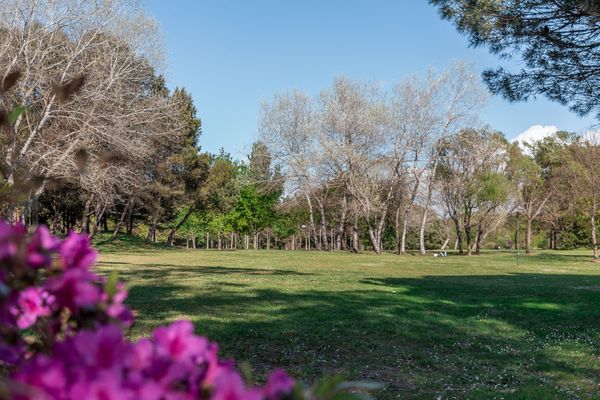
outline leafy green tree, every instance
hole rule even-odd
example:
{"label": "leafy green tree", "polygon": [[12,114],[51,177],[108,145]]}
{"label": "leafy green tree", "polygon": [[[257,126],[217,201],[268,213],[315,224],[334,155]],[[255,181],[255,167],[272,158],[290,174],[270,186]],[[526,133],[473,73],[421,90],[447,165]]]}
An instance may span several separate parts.
{"label": "leafy green tree", "polygon": [[211,211],[225,214],[232,210],[238,200],[240,189],[240,185],[238,179],[240,168],[238,163],[234,162],[229,154],[222,150],[217,156],[213,157],[208,176],[201,190],[201,197],[204,208]]}
{"label": "leafy green tree", "polygon": [[446,138],[439,145],[440,154],[438,167],[436,171],[436,180],[440,187],[441,198],[446,212],[454,223],[459,250],[462,254],[463,230],[467,249],[467,255],[472,255],[473,244],[477,244],[477,238],[473,241],[474,223],[478,217],[480,221],[477,230],[477,235],[481,241],[485,233],[482,229],[489,213],[496,210],[503,202],[503,190],[495,190],[494,185],[500,183],[507,161],[507,140],[499,133],[484,127],[484,129],[464,129],[457,134]]}
{"label": "leafy green tree", "polygon": [[275,211],[275,204],[278,198],[272,195],[262,195],[253,184],[242,189],[239,200],[235,207],[233,212],[235,223],[235,229],[240,233],[253,235],[254,239],[253,248],[258,249],[258,233],[263,229],[271,225]]}
{"label": "leafy green tree", "polygon": [[184,88],[176,88],[172,96],[173,101],[178,105],[180,112],[178,117],[181,122],[183,134],[176,150],[168,159],[168,167],[173,178],[180,182],[181,194],[173,201],[177,205],[183,206],[187,211],[180,220],[172,226],[167,239],[168,244],[173,244],[177,230],[183,225],[193,212],[199,209],[200,191],[209,174],[209,168],[210,156],[206,153],[201,153],[198,141],[201,131],[201,122],[197,115],[197,111],[190,94]]}
{"label": "leafy green tree", "polygon": [[572,189],[570,192],[573,196],[580,212],[588,218],[590,229],[591,242],[593,250],[593,257],[596,261],[600,258],[597,234],[598,225],[597,220],[600,209],[600,141],[596,137],[587,139],[582,138],[571,145],[570,148],[573,162],[571,168],[573,172],[569,180]]}
{"label": "leafy green tree", "polygon": [[[294,236],[298,234],[298,228],[299,224],[297,216],[291,213],[284,213],[278,212],[272,222],[272,229],[273,233],[276,237],[284,240]],[[292,247],[294,250],[295,244]]]}
{"label": "leafy green tree", "polygon": [[[283,179],[279,168],[272,165],[272,158],[268,148],[264,143],[259,141],[254,143],[246,164],[240,167],[239,183],[241,187],[239,199],[233,211],[236,219],[235,226],[237,231],[245,235],[253,235],[253,246],[256,250],[259,246],[259,233],[264,230],[268,230],[267,234],[269,238],[276,216],[276,206],[283,192]],[[269,239],[266,245],[269,246]]]}
{"label": "leafy green tree", "polygon": [[[573,231],[573,218],[577,211],[571,193],[570,185],[571,165],[571,155],[568,147],[577,139],[574,134],[562,131],[527,146],[535,163],[539,167],[540,171],[530,166],[529,173],[525,167],[521,173],[527,173],[516,180],[525,178],[525,183],[529,179],[529,184],[525,186],[526,192],[521,192],[523,200],[529,199],[535,210],[535,204],[540,202],[534,197],[542,193],[546,193],[548,197],[540,216],[549,230],[549,248],[554,249],[562,247],[567,231]],[[527,205],[521,204],[521,208],[527,213]],[[525,237],[529,236],[526,229]],[[575,242],[569,239],[570,244]]]}
{"label": "leafy green tree", "polygon": [[[510,195],[510,186],[508,178],[504,172],[488,171],[484,171],[477,179],[476,206],[478,210],[478,217],[476,240],[476,254],[480,253],[482,242],[490,231],[495,229],[494,223],[490,224],[491,218],[501,206],[507,203]],[[503,215],[496,215],[496,221],[501,223]]]}
{"label": "leafy green tree", "polygon": [[522,153],[521,149],[516,145],[511,148],[511,153],[509,165],[510,176],[514,189],[516,204],[521,212],[525,213],[526,221],[525,235],[526,245],[526,254],[531,254],[532,248],[532,225],[534,221],[541,213],[552,195],[552,187],[548,185],[547,176],[544,175],[542,168],[533,157]]}
{"label": "leafy green tree", "polygon": [[[194,250],[197,246],[197,238],[202,236],[207,229],[208,225],[208,219],[206,213],[199,211],[195,211],[189,215],[183,224],[181,224],[180,232],[183,234],[187,244],[189,245],[189,241],[191,240]],[[180,209],[178,218],[182,218],[189,213],[187,208]]]}

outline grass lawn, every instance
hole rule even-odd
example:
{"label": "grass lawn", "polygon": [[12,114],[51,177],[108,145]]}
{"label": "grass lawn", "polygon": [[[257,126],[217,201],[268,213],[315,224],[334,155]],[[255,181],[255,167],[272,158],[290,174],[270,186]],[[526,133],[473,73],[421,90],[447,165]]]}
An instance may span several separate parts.
{"label": "grass lawn", "polygon": [[222,356],[249,361],[261,375],[279,365],[304,380],[311,381],[325,374],[342,373],[352,379],[371,380],[387,384],[387,388],[376,397],[386,399],[577,399],[600,398],[600,265],[590,262],[588,252],[543,252],[524,258],[517,268],[513,254],[498,252],[481,256],[436,258],[432,257],[335,253],[267,251],[224,252],[178,249],[131,248],[127,246],[103,245],[99,268],[102,272],[117,271],[130,287],[129,305],[137,312],[137,323],[131,335],[147,334],[157,325],[181,318],[193,320],[199,332],[220,343]]}

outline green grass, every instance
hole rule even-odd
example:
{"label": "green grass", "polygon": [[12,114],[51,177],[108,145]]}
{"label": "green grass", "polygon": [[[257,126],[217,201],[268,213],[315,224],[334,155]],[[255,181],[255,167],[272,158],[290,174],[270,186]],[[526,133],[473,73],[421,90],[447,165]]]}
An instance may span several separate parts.
{"label": "green grass", "polygon": [[307,382],[327,374],[342,373],[352,379],[370,380],[388,384],[378,398],[429,399],[588,399],[600,397],[600,264],[593,264],[585,252],[543,252],[522,259],[522,266],[516,267],[514,254],[499,252],[471,258],[455,256],[444,258],[410,256],[308,252],[252,251],[227,252],[153,249],[150,245],[135,252],[124,243],[101,245],[101,272],[117,270],[130,287],[129,305],[138,313],[132,336],[147,334],[157,325],[182,318],[193,320],[199,332],[220,343],[222,356],[249,361],[260,375],[280,365]]}

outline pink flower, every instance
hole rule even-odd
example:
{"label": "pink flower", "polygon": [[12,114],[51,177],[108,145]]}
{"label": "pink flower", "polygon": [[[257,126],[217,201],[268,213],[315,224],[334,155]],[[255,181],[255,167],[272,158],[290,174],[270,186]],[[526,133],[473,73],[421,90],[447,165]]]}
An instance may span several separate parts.
{"label": "pink flower", "polygon": [[45,226],[39,226],[36,231],[32,236],[27,246],[27,262],[32,268],[48,267],[51,263],[51,254],[58,248],[59,242],[49,231]]}
{"label": "pink flower", "polygon": [[49,267],[52,261],[51,254],[58,249],[59,242],[50,232],[45,226],[41,225],[37,229],[27,244],[27,263],[34,268]]}
{"label": "pink flower", "polygon": [[255,388],[246,388],[240,376],[233,371],[228,372],[228,373],[221,375],[214,385],[211,400],[262,400],[262,395],[259,389]]}
{"label": "pink flower", "polygon": [[166,327],[160,327],[155,330],[153,335],[158,354],[169,357],[175,360],[187,359],[195,359],[200,357],[207,351],[208,342],[205,338],[194,335],[194,328],[192,323],[188,321],[177,321]]}
{"label": "pink flower", "polygon": [[[188,400],[202,398],[218,400],[279,400],[290,395],[294,387],[294,381],[281,370],[273,372],[264,388],[247,387],[231,362],[218,359],[218,346],[205,338],[194,334],[194,325],[188,321],[180,321],[155,329],[152,338],[129,342],[121,329],[133,323],[133,315],[125,303],[127,292],[123,283],[117,283],[113,290],[107,290],[107,281],[90,270],[98,255],[91,247],[88,238],[72,232],[61,243],[42,226],[27,240],[23,225],[13,226],[0,221],[0,322],[3,328],[0,333],[0,361],[12,366],[8,381],[9,397],[18,400],[41,399],[90,400],[131,400],[135,399],[160,400]],[[32,327],[42,317],[49,317],[47,325],[39,324],[39,328],[48,328],[50,347],[46,341],[31,344],[24,340],[22,330]],[[58,252],[63,268],[45,270]]]}
{"label": "pink flower", "polygon": [[11,307],[11,312],[16,318],[17,326],[21,329],[26,329],[33,325],[39,317],[49,316],[51,313],[50,306],[54,301],[54,297],[41,288],[35,287],[30,287],[19,293],[16,306]]}
{"label": "pink flower", "polygon": [[107,308],[107,314],[111,317],[120,321],[126,326],[130,326],[133,324],[134,318],[133,314],[129,308],[123,304],[127,297],[128,293],[123,282],[118,282],[116,286],[116,293],[110,299],[108,294],[104,293],[103,297],[109,304]]}
{"label": "pink flower", "polygon": [[73,386],[69,394],[69,399],[104,400],[131,400],[135,399],[134,394],[131,390],[123,386],[122,375],[110,372],[102,372],[94,380],[86,382],[76,382]]}
{"label": "pink flower", "polygon": [[70,269],[57,276],[50,278],[45,285],[48,291],[54,295],[56,299],[56,303],[60,308],[64,307],[69,308],[72,312],[76,312],[80,307],[93,306],[101,301],[102,293],[100,288],[95,282],[99,280],[98,276],[88,271],[80,269]]}
{"label": "pink flower", "polygon": [[264,396],[268,399],[278,399],[292,392],[294,388],[295,384],[294,380],[284,371],[280,369],[277,369],[270,374],[268,378],[267,382],[263,390]]}
{"label": "pink flower", "polygon": [[90,246],[90,242],[88,237],[71,231],[61,244],[60,249],[60,254],[63,265],[65,269],[77,268],[82,269],[88,269],[95,263],[97,256],[97,252]]}
{"label": "pink flower", "polygon": [[126,342],[120,329],[115,326],[109,325],[99,329],[97,332],[88,331],[84,331],[71,339],[72,349],[70,352],[79,357],[81,363],[95,371],[122,367],[122,360],[126,354],[130,351],[130,344]]}
{"label": "pink flower", "polygon": [[29,386],[28,390],[24,393],[13,397],[17,399],[53,399],[64,398],[64,394],[67,383],[64,364],[58,360],[42,355],[38,355],[13,376],[14,379],[23,383]]}
{"label": "pink flower", "polygon": [[219,380],[222,375],[227,375],[233,368],[233,363],[231,362],[219,360],[218,355],[218,345],[215,343],[209,343],[208,348],[202,361],[205,365],[206,371],[204,375],[204,383],[210,386],[215,384],[216,381]]}
{"label": "pink flower", "polygon": [[132,348],[130,353],[128,355],[127,363],[132,369],[137,370],[142,370],[147,368],[151,366],[153,361],[154,349],[153,343],[148,339],[144,338],[135,343]]}
{"label": "pink flower", "polygon": [[0,261],[16,255],[18,249],[18,245],[23,238],[25,233],[25,227],[21,224],[12,225],[0,219]]}

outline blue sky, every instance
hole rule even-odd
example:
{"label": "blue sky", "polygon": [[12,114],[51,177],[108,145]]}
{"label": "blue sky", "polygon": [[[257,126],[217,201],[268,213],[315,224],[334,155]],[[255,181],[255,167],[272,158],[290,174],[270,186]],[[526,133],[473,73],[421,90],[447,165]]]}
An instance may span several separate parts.
{"label": "blue sky", "polygon": [[[424,0],[279,0],[212,1],[176,0],[145,0],[146,9],[158,20],[165,35],[168,61],[166,73],[169,87],[183,86],[191,92],[203,123],[203,133],[200,143],[204,150],[215,152],[222,147],[236,158],[244,157],[256,137],[259,106],[262,101],[271,99],[274,93],[294,88],[313,94],[330,85],[333,78],[342,75],[355,79],[377,81],[384,85],[399,81],[408,75],[425,73],[430,66],[441,70],[452,60],[470,60],[478,71],[499,65],[500,61],[484,49],[469,48],[467,38],[457,33],[450,23],[439,18],[437,11]],[[535,125],[551,125],[561,129],[583,132],[594,122],[591,118],[579,118],[563,106],[549,102],[542,98],[526,103],[511,104],[499,97],[494,97],[482,113],[482,119],[511,139]],[[518,63],[512,62],[507,65],[517,69]],[[528,132],[535,135],[535,127]]]}

